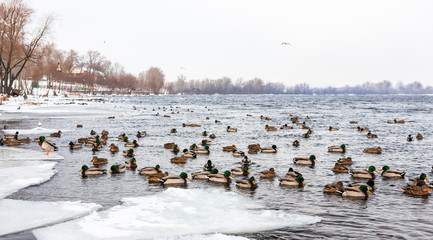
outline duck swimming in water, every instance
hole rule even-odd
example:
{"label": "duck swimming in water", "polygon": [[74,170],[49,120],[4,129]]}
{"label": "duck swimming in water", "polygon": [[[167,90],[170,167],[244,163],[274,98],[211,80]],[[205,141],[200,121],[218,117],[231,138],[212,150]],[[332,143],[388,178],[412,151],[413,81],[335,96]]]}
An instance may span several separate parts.
{"label": "duck swimming in water", "polygon": [[261,152],[264,153],[276,153],[277,151],[277,146],[275,145],[270,146],[272,147],[267,147],[261,148]]}
{"label": "duck swimming in water", "polygon": [[255,181],[254,177],[250,177],[249,179],[245,179],[239,180],[236,181],[236,186],[240,188],[244,188],[253,189],[257,188],[258,186]]}
{"label": "duck swimming in water", "polygon": [[248,159],[248,156],[244,156],[244,158],[241,162],[241,165],[244,166],[250,166],[252,163],[252,161]]}
{"label": "duck swimming in water", "polygon": [[134,157],[135,155],[134,150],[132,149],[128,149],[130,150],[124,150],[123,152],[123,156],[128,157]]}
{"label": "duck swimming in water", "polygon": [[112,174],[123,173],[125,172],[125,165],[119,164],[115,164],[117,165],[112,165],[110,169],[110,173]]}
{"label": "duck swimming in water", "polygon": [[293,162],[298,165],[304,165],[313,166],[315,165],[315,161],[317,161],[318,163],[318,161],[315,156],[316,155],[310,155],[310,157],[309,158],[301,157],[297,157],[293,159]]}
{"label": "duck swimming in water", "polygon": [[162,178],[161,181],[164,186],[178,186],[185,185],[187,179],[190,180],[185,172],[183,172],[178,176],[174,175],[168,176]]}
{"label": "duck swimming in water", "polygon": [[295,178],[283,178],[279,179],[280,183],[280,186],[299,187],[300,188],[304,187],[305,183],[304,178],[302,176],[298,176]]}
{"label": "duck swimming in water", "polygon": [[71,141],[68,145],[70,149],[78,149],[82,148],[82,144],[78,143],[75,143]]}
{"label": "duck swimming in water", "polygon": [[389,166],[385,166],[379,171],[384,171],[380,174],[384,177],[389,178],[404,178],[404,176],[406,173],[406,172],[394,169],[390,169],[390,167]]}
{"label": "duck swimming in water", "polygon": [[91,176],[98,175],[106,174],[106,170],[105,169],[101,169],[96,167],[90,167],[90,169],[87,165],[83,165],[80,171],[78,172],[81,172],[83,177],[87,176]]}
{"label": "duck swimming in water", "polygon": [[193,151],[188,151],[188,149],[184,149],[183,152],[183,156],[186,158],[196,158],[196,153]]}
{"label": "duck swimming in water", "polygon": [[224,174],[210,174],[208,175],[208,179],[210,182],[219,183],[224,183],[226,184],[231,183],[231,178],[235,178],[234,177],[230,172],[231,171],[225,171]]}
{"label": "duck swimming in water", "polygon": [[210,171],[215,168],[215,166],[212,162],[211,160],[208,160],[206,164],[204,165],[203,170],[206,171]]}
{"label": "duck swimming in water", "polygon": [[365,185],[368,189],[369,191],[373,191],[378,188],[375,185],[375,183],[373,179],[370,179],[366,182],[357,182],[351,183],[347,186],[350,187],[358,188],[362,185]]}
{"label": "duck swimming in water", "polygon": [[276,174],[274,168],[271,168],[268,170],[260,172],[260,177],[263,178],[272,178],[276,177]]}
{"label": "duck swimming in water", "polygon": [[134,170],[137,168],[136,160],[137,159],[133,158],[132,159],[125,161],[125,167]]}
{"label": "duck swimming in water", "polygon": [[368,199],[368,193],[372,194],[368,189],[366,186],[363,185],[358,188],[359,189],[345,188],[346,189],[342,192],[340,192],[341,196],[344,198],[358,199],[362,199],[364,200]]}
{"label": "duck swimming in water", "polygon": [[328,152],[332,152],[345,153],[347,149],[345,145],[346,144],[343,144],[339,146],[334,146],[328,147]]}
{"label": "duck swimming in water", "polygon": [[250,172],[247,165],[246,165],[240,168],[236,168],[231,170],[231,173],[234,175],[238,176],[242,175],[247,177]]}
{"label": "duck swimming in water", "polygon": [[374,166],[371,166],[367,169],[369,170],[354,170],[350,171],[350,173],[354,179],[355,178],[370,179],[375,179],[375,175],[374,172],[378,172]]}
{"label": "duck swimming in water", "polygon": [[143,175],[147,176],[156,174],[161,173],[160,167],[161,166],[157,165],[154,167],[146,167],[139,170],[139,172],[142,176]]}

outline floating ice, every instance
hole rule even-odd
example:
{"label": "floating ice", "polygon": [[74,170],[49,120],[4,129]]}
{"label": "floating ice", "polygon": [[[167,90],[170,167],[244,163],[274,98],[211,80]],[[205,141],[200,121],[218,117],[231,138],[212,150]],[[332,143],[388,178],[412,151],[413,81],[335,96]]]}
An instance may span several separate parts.
{"label": "floating ice", "polygon": [[[18,130],[19,134],[20,135],[39,134],[48,134],[52,133],[57,132],[60,130],[58,129],[50,129],[39,127],[35,127],[37,128],[29,129],[12,129],[4,130],[2,131],[6,134],[15,134]],[[66,132],[70,130],[61,130],[62,132]],[[27,117],[28,119],[28,116]]]}
{"label": "floating ice", "polygon": [[28,201],[18,200],[4,199],[0,201],[0,215],[5,217],[0,217],[0,236],[15,233],[65,221],[86,215],[90,212],[102,207],[102,206],[92,203],[68,202],[48,202]]}
{"label": "floating ice", "polygon": [[46,151],[42,150],[42,149],[39,151],[19,148],[7,147],[2,147],[0,153],[0,162],[3,161],[13,161],[20,160],[18,161],[25,160],[30,161],[37,160],[35,161],[48,160],[62,160],[65,158],[64,157],[54,152],[50,152],[49,155],[45,155]]}
{"label": "floating ice", "polygon": [[128,198],[122,199],[123,204],[101,212],[94,213],[83,218],[49,227],[32,231],[38,240],[60,239],[64,240],[77,239],[142,239],[165,238],[179,239],[178,236],[185,236],[188,240],[188,235],[197,234],[222,233],[236,233],[255,232],[319,222],[319,217],[291,214],[284,211],[264,210],[262,205],[251,199],[242,197],[234,193],[216,189],[179,189],[173,188],[151,196]]}
{"label": "floating ice", "polygon": [[55,174],[55,170],[52,169],[56,164],[56,162],[34,161],[0,161],[0,199],[4,198],[12,193],[29,186],[39,184],[48,180]]}

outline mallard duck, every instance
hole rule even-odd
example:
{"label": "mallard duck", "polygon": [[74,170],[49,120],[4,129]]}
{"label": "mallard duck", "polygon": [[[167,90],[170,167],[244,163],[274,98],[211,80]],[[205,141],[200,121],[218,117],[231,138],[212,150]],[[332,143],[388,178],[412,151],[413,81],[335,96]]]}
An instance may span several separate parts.
{"label": "mallard duck", "polygon": [[143,132],[138,131],[136,135],[138,139],[139,138],[144,137],[148,134],[147,133],[146,131],[141,131]]}
{"label": "mallard duck", "polygon": [[425,173],[423,173],[418,177],[420,178],[417,178],[409,179],[408,185],[411,186],[421,186],[426,185],[425,181],[423,180],[429,181],[428,178],[427,178]]}
{"label": "mallard duck", "polygon": [[174,175],[168,176],[161,178],[161,182],[162,182],[164,186],[174,186],[185,185],[186,183],[186,179],[190,180],[185,172],[183,172],[178,176]]}
{"label": "mallard duck", "polygon": [[344,191],[344,186],[342,182],[340,181],[336,182],[338,183],[331,183],[324,186],[323,192],[333,194],[340,194],[340,192]]}
{"label": "mallard duck", "polygon": [[308,133],[302,134],[302,138],[309,138],[310,136],[311,135],[307,132]]}
{"label": "mallard duck", "polygon": [[94,162],[92,163],[96,166],[106,164],[108,163],[108,160],[105,158],[99,158],[96,156],[94,156],[92,160],[89,162]]}
{"label": "mallard duck", "polygon": [[348,168],[343,165],[336,163],[335,164],[332,170],[332,171],[336,173],[348,173]]}
{"label": "mallard duck", "polygon": [[108,139],[108,135],[102,135],[101,139],[105,139],[104,140]]}
{"label": "mallard duck", "polygon": [[378,147],[374,148],[367,148],[363,150],[363,152],[368,153],[377,154],[381,154],[383,151],[379,145]]}
{"label": "mallard duck", "polygon": [[244,156],[244,158],[241,162],[241,165],[244,166],[250,166],[252,164],[251,160],[249,160],[247,156]]}
{"label": "mallard duck", "polygon": [[173,130],[172,128],[170,132],[173,133],[177,133],[177,131],[174,127]]}
{"label": "mallard duck", "polygon": [[366,136],[368,137],[366,138],[377,138],[377,135],[376,134],[372,134],[371,131],[369,131]]}
{"label": "mallard duck", "polygon": [[297,140],[295,140],[292,144],[293,146],[298,147],[300,144],[301,143]]}
{"label": "mallard duck", "polygon": [[151,175],[150,174],[146,180],[147,181],[150,183],[161,183],[161,179],[168,176],[168,172],[164,172],[163,174],[162,172],[155,174]]}
{"label": "mallard duck", "polygon": [[124,150],[123,152],[123,156],[127,157],[131,157],[135,156],[134,150],[132,149],[127,149],[129,150]]}
{"label": "mallard duck", "polygon": [[32,140],[28,137],[26,138],[17,140],[19,141],[17,142],[24,143],[30,143],[31,141]]}
{"label": "mallard duck", "polygon": [[210,171],[215,168],[215,166],[212,162],[211,160],[208,160],[206,164],[204,165],[203,170],[206,171]]}
{"label": "mallard duck", "polygon": [[110,152],[114,153],[119,151],[119,147],[118,147],[114,144],[112,143],[110,146]]}
{"label": "mallard duck", "polygon": [[298,172],[293,170],[293,168],[289,168],[288,172],[286,173],[284,178],[295,178],[299,176],[302,176],[302,174]]}
{"label": "mallard duck", "polygon": [[188,151],[188,149],[184,149],[183,152],[183,156],[186,158],[196,158],[196,153],[193,151]]}
{"label": "mallard duck", "polygon": [[202,136],[207,136],[208,135],[207,131],[203,131],[202,134]]}
{"label": "mallard duck", "polygon": [[161,173],[160,167],[161,166],[157,165],[154,167],[146,167],[139,170],[139,174],[147,176],[151,175],[155,175],[156,174]]}
{"label": "mallard duck", "polygon": [[414,140],[411,134],[409,134],[407,138],[407,141],[410,142]]}
{"label": "mallard duck", "polygon": [[388,120],[387,123],[392,124],[398,123],[402,124],[406,122],[403,120],[399,120],[395,119],[393,120]]}
{"label": "mallard duck", "polygon": [[85,176],[89,176],[98,175],[106,174],[106,170],[105,169],[101,169],[96,167],[90,167],[90,169],[87,165],[83,165],[80,171],[79,169],[79,172],[81,172],[83,177]]}
{"label": "mallard duck", "polygon": [[188,161],[187,160],[184,156],[179,156],[181,157],[175,157],[170,159],[171,164],[172,163],[179,164],[184,164]]}
{"label": "mallard duck", "polygon": [[358,124],[358,121],[351,121],[348,123],[353,124]]}
{"label": "mallard duck", "polygon": [[110,169],[110,173],[112,174],[123,173],[125,172],[125,165],[119,164],[115,165],[112,165]]}
{"label": "mallard duck", "polygon": [[55,133],[51,133],[50,136],[51,137],[61,137],[62,132],[59,130],[59,131]]}
{"label": "mallard duck", "polygon": [[353,178],[371,179],[375,179],[375,175],[374,172],[378,172],[374,166],[371,166],[367,169],[369,170],[351,170],[350,173],[351,174]]}
{"label": "mallard duck", "polygon": [[171,150],[172,152],[176,154],[180,151],[179,148],[177,144],[175,144]]}
{"label": "mallard duck", "polygon": [[345,153],[347,149],[345,145],[343,144],[339,146],[334,146],[328,147],[328,152],[332,152]]}
{"label": "mallard duck", "polygon": [[271,168],[268,170],[260,172],[260,177],[263,178],[272,178],[276,177],[276,174],[274,168]]}
{"label": "mallard duck", "polygon": [[230,177],[234,178],[230,171],[225,171],[224,174],[210,174],[208,175],[208,179],[210,182],[221,183],[230,183],[231,181]]}
{"label": "mallard duck", "polygon": [[221,123],[221,121],[217,120],[215,120],[215,123]]}
{"label": "mallard duck", "polygon": [[165,149],[172,149],[175,143],[171,142],[172,143],[165,143],[164,146]]}
{"label": "mallard duck", "polygon": [[348,157],[346,158],[341,158],[337,160],[337,163],[341,165],[351,165],[353,162],[351,158],[352,157]]}
{"label": "mallard duck", "polygon": [[260,119],[265,120],[273,120],[271,118],[263,116],[262,114],[260,117]]}
{"label": "mallard duck", "polygon": [[18,136],[19,132],[18,131],[14,134],[10,134],[4,135],[4,136],[6,140],[9,139],[14,139],[18,140]]}
{"label": "mallard duck", "polygon": [[197,154],[208,154],[210,153],[210,149],[209,146],[204,146],[204,148],[199,148],[193,151]]}
{"label": "mallard duck", "polygon": [[370,191],[374,191],[377,187],[376,188],[375,183],[373,179],[370,179],[366,182],[357,182],[351,183],[347,186],[350,187],[358,188],[362,185],[365,185],[368,189]]}
{"label": "mallard duck", "polygon": [[276,153],[278,148],[277,147],[276,145],[273,145],[270,147],[261,148],[261,152],[264,153]]}
{"label": "mallard duck", "polygon": [[228,152],[232,152],[237,149],[235,145],[231,145],[233,146],[225,146],[221,149],[224,151]]}
{"label": "mallard duck", "polygon": [[50,151],[57,151],[58,149],[56,145],[55,147],[55,144],[50,142],[45,139],[45,137],[41,136],[37,139],[39,145],[42,149],[47,150],[47,153],[44,155],[48,155]]}
{"label": "mallard duck", "polygon": [[407,186],[403,188],[402,189],[404,193],[414,195],[420,196],[424,196],[429,195],[432,191],[427,185],[423,185],[421,186]]}
{"label": "mallard duck", "polygon": [[234,152],[231,154],[235,157],[241,157],[245,156],[245,153],[243,151],[239,151],[236,149],[232,151]]}
{"label": "mallard duck", "polygon": [[210,136],[209,134],[209,138],[213,139],[216,138],[215,134],[211,134]]}
{"label": "mallard duck", "polygon": [[231,128],[229,125],[226,130],[228,132],[237,132],[237,128]]}
{"label": "mallard duck", "polygon": [[394,169],[390,169],[390,167],[389,166],[385,166],[379,171],[384,171],[380,174],[384,177],[389,178],[404,178],[404,176],[406,172]]}
{"label": "mallard duck", "polygon": [[7,146],[14,146],[21,145],[21,142],[14,140],[10,139],[6,139],[5,143],[6,143]]}
{"label": "mallard duck", "polygon": [[120,134],[118,137],[118,141],[122,142],[126,142],[125,141],[126,134],[124,133]]}
{"label": "mallard duck", "polygon": [[97,133],[93,130],[91,130],[90,135],[95,135]]}
{"label": "mallard duck", "polygon": [[331,126],[327,129],[330,131],[335,131],[339,130],[339,128],[333,127]]}
{"label": "mallard duck", "polygon": [[198,149],[198,147],[194,142],[189,148],[190,150],[194,150]]}
{"label": "mallard duck", "polygon": [[240,168],[237,168],[231,169],[232,174],[238,176],[242,176],[240,175],[247,176],[248,176],[250,172],[247,165],[244,166]]}
{"label": "mallard duck", "polygon": [[236,180],[236,186],[240,188],[244,188],[253,189],[257,188],[258,186],[255,181],[254,177],[249,177],[251,178],[247,179]]}
{"label": "mallard duck", "polygon": [[6,143],[5,142],[2,137],[0,140],[0,146],[2,146]]}
{"label": "mallard duck", "polygon": [[203,145],[210,145],[211,143],[211,141],[207,140],[202,140],[200,144]]}
{"label": "mallard duck", "polygon": [[340,192],[342,196],[342,197],[346,198],[359,199],[364,199],[364,200],[368,199],[368,193],[372,194],[368,189],[366,186],[362,185],[358,189],[348,188],[344,188],[346,189],[342,192]]}
{"label": "mallard duck", "polygon": [[265,128],[267,131],[277,131],[277,128],[273,126],[266,125]]}
{"label": "mallard duck", "polygon": [[133,142],[128,142],[123,145],[126,147],[138,147],[139,145],[137,141],[135,140],[131,141]]}
{"label": "mallard duck", "polygon": [[424,138],[423,137],[419,132],[416,136],[416,139],[420,140]]}
{"label": "mallard duck", "polygon": [[76,141],[79,143],[87,143],[88,142],[88,138],[80,138]]}
{"label": "mallard duck", "polygon": [[358,131],[362,133],[367,133],[371,131],[367,128],[362,128],[358,126],[357,129]]}
{"label": "mallard duck", "polygon": [[279,179],[281,187],[282,186],[298,187],[300,188],[304,187],[305,183],[304,178],[302,176],[298,176],[295,178],[283,178]]}
{"label": "mallard duck", "polygon": [[78,128],[83,128],[83,125],[79,124],[75,126]]}
{"label": "mallard duck", "polygon": [[100,144],[95,143],[93,144],[92,145],[92,150],[93,152],[98,151],[100,151],[102,147]]}
{"label": "mallard duck", "polygon": [[101,135],[109,135],[109,132],[105,130],[104,129],[101,133]]}
{"label": "mallard duck", "polygon": [[248,149],[253,150],[261,150],[261,148],[260,144],[250,144],[252,145],[248,145]]}
{"label": "mallard duck", "polygon": [[133,158],[129,160],[126,160],[125,163],[125,167],[134,170],[137,168],[136,160],[137,159]]}
{"label": "mallard duck", "polygon": [[284,124],[284,125],[279,128],[282,129],[293,129],[293,126],[288,126],[288,124]]}
{"label": "mallard duck", "polygon": [[298,157],[293,159],[293,162],[298,165],[308,165],[313,166],[315,165],[315,161],[317,161],[318,163],[318,161],[315,156],[316,155],[310,155],[310,157],[308,158],[302,157]]}
{"label": "mallard duck", "polygon": [[210,171],[204,171],[191,174],[192,175],[192,179],[203,180],[208,180],[209,178],[208,176],[211,174],[218,174],[218,170],[214,168]]}

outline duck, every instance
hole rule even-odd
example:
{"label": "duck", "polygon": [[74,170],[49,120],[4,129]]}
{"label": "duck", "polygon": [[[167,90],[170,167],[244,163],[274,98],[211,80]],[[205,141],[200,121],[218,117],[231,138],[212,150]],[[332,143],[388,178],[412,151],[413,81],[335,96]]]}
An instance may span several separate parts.
{"label": "duck", "polygon": [[260,177],[263,178],[272,178],[276,177],[276,174],[274,168],[271,168],[268,170],[260,172]]}
{"label": "duck", "polygon": [[425,180],[428,181],[429,181],[425,173],[423,173],[418,177],[420,178],[417,178],[409,179],[408,185],[411,186],[421,186],[426,185]]}
{"label": "duck", "polygon": [[56,145],[55,147],[55,144],[50,142],[45,139],[45,137],[41,136],[37,139],[39,145],[42,149],[47,150],[47,153],[44,155],[48,155],[50,151],[57,151],[58,149]]}
{"label": "duck", "polygon": [[345,190],[341,192],[340,193],[343,198],[359,199],[363,199],[364,200],[368,199],[368,193],[372,194],[364,184],[357,189],[349,188],[345,188]]}
{"label": "duck", "polygon": [[239,176],[243,175],[244,176],[248,176],[250,172],[248,168],[248,166],[244,165],[246,166],[244,166],[240,168],[235,168],[231,170],[231,171],[233,175]]}
{"label": "duck", "polygon": [[302,134],[302,138],[309,138],[310,136],[311,135],[307,132],[308,133]]}
{"label": "duck", "polygon": [[277,128],[273,126],[266,125],[265,128],[267,131],[277,131]]}
{"label": "duck", "polygon": [[373,191],[378,188],[375,185],[375,183],[373,179],[370,179],[366,182],[357,182],[351,183],[347,186],[350,187],[352,187],[357,188],[361,186],[361,185],[365,185],[368,189],[369,191]]}
{"label": "duck", "polygon": [[126,134],[124,133],[120,134],[118,137],[118,141],[122,142],[126,142],[125,141]]}
{"label": "duck", "polygon": [[175,157],[170,159],[171,164],[172,163],[179,164],[184,164],[188,161],[187,160],[184,156],[179,156],[181,157]]}
{"label": "duck", "polygon": [[131,157],[135,156],[134,150],[132,149],[127,149],[129,150],[124,150],[123,152],[123,156],[127,157]]}
{"label": "duck", "polygon": [[409,134],[407,138],[407,141],[410,142],[414,140],[411,134]]}
{"label": "duck", "polygon": [[334,146],[328,147],[328,152],[332,152],[345,153],[347,149],[345,145],[346,144],[343,144],[339,146]]}
{"label": "duck", "polygon": [[92,150],[93,152],[101,150],[102,146],[101,145],[97,143],[93,143],[92,146]]}
{"label": "duck", "polygon": [[19,132],[18,131],[14,134],[10,134],[4,135],[4,136],[6,140],[9,139],[13,139],[18,140],[18,136]]}
{"label": "duck", "polygon": [[101,139],[105,139],[104,140],[108,139],[108,135],[102,135]]}
{"label": "duck", "polygon": [[109,135],[109,132],[105,130],[104,129],[101,133],[101,135]]}
{"label": "duck", "polygon": [[106,174],[106,170],[105,169],[101,169],[96,167],[90,167],[90,169],[87,165],[83,165],[81,169],[79,170],[84,178],[86,176],[101,175]]}
{"label": "duck", "polygon": [[213,139],[216,138],[215,134],[211,134],[210,136],[209,134],[209,138]]}
{"label": "duck", "polygon": [[173,130],[172,128],[170,132],[173,133],[177,133],[177,131],[174,127]]}
{"label": "duck", "polygon": [[188,151],[188,149],[184,149],[183,152],[183,156],[186,158],[196,158],[196,154],[197,155],[194,151]]}
{"label": "duck", "polygon": [[283,130],[284,129],[293,129],[293,126],[288,126],[288,124],[285,124],[279,128]]}
{"label": "duck", "polygon": [[207,146],[204,146],[204,148],[199,148],[193,151],[197,154],[208,154],[210,153],[210,149],[209,146],[205,145]]}
{"label": "duck", "polygon": [[371,131],[367,128],[362,128],[358,126],[357,129],[358,131],[362,133],[367,133]]}
{"label": "duck", "polygon": [[380,174],[384,177],[389,178],[404,178],[404,176],[406,173],[406,172],[394,169],[390,169],[390,167],[385,165],[380,171],[384,171]]}
{"label": "duck", "polygon": [[212,162],[211,160],[208,160],[206,164],[204,165],[203,170],[206,171],[210,171],[215,168],[215,166]]}
{"label": "duck", "polygon": [[300,144],[301,143],[297,140],[295,140],[292,144],[293,146],[298,147]]}
{"label": "duck", "polygon": [[376,134],[372,134],[371,131],[369,131],[366,136],[368,137],[366,138],[377,138],[377,135]]}
{"label": "duck", "polygon": [[24,143],[30,143],[31,141],[32,140],[28,137],[26,138],[17,140],[19,141],[17,142]]}
{"label": "duck", "polygon": [[194,143],[188,148],[191,150],[199,149],[198,148],[198,146]]}
{"label": "duck", "polygon": [[335,131],[339,130],[339,128],[333,127],[331,126],[327,129],[330,131]]}
{"label": "duck", "polygon": [[187,179],[190,180],[185,172],[182,172],[179,176],[173,175],[171,175],[161,178],[161,181],[164,186],[175,186],[186,185],[186,181]]}
{"label": "duck", "polygon": [[284,178],[281,179],[287,178],[285,179],[294,178],[295,178],[299,176],[302,176],[302,174],[298,172],[293,170],[293,168],[289,168],[288,172],[286,173]]}
{"label": "duck", "polygon": [[248,159],[248,156],[244,156],[244,158],[241,162],[241,165],[244,166],[250,166],[252,163],[252,161]]}
{"label": "duck", "polygon": [[92,163],[96,166],[106,164],[108,163],[108,160],[105,158],[99,158],[96,156],[94,156],[92,160],[89,162],[94,162]]}
{"label": "duck", "polygon": [[419,132],[416,136],[416,139],[420,140],[424,138],[423,137]]}
{"label": "duck", "polygon": [[301,157],[297,157],[293,159],[293,162],[298,165],[308,165],[313,166],[315,165],[315,161],[317,161],[318,163],[318,161],[315,156],[316,155],[310,155],[310,157],[309,158]]}
{"label": "duck", "polygon": [[240,188],[244,188],[253,189],[257,188],[258,186],[255,181],[254,177],[249,177],[251,178],[247,179],[236,180],[236,186]]}
{"label": "duck", "polygon": [[336,183],[332,183],[325,185],[323,191],[324,193],[335,194],[340,194],[341,191],[344,191],[344,186],[341,180]]}
{"label": "duck", "polygon": [[217,123],[221,123],[221,121],[220,120],[216,120],[213,122]]}
{"label": "duck", "polygon": [[112,143],[110,146],[110,152],[114,153],[119,151],[119,147],[118,147],[114,144]]}
{"label": "duck", "polygon": [[134,170],[137,168],[136,160],[137,159],[133,158],[132,159],[125,161],[125,167]]}
{"label": "duck", "polygon": [[147,176],[154,175],[160,173],[161,173],[160,166],[161,165],[157,165],[154,167],[146,167],[139,170],[139,174]]}
{"label": "duck", "polygon": [[243,151],[239,151],[236,149],[232,151],[234,152],[232,153],[233,157],[241,157],[245,156],[245,153]]}
{"label": "duck", "polygon": [[334,167],[333,167],[332,171],[336,173],[348,173],[349,169],[348,171],[348,168],[343,165],[339,164],[340,163],[335,163]]}
{"label": "duck", "polygon": [[211,174],[218,174],[218,170],[214,168],[210,171],[203,171],[191,174],[192,175],[192,179],[201,180],[208,180],[209,178],[208,176]]}
{"label": "duck", "polygon": [[260,117],[260,119],[265,120],[273,120],[271,118],[263,116],[262,114]]}
{"label": "duck", "polygon": [[126,147],[138,147],[139,145],[136,140],[131,141],[133,142],[128,142],[123,145]]}
{"label": "duck", "polygon": [[87,143],[88,142],[88,138],[80,138],[76,141],[79,143]]}
{"label": "duck", "polygon": [[423,185],[421,186],[407,186],[403,188],[401,188],[405,194],[415,195],[420,196],[424,196],[429,195],[432,191],[427,185]]}
{"label": "duck", "polygon": [[209,174],[208,177],[208,181],[216,183],[224,183],[226,184],[231,183],[231,178],[234,178],[230,171],[225,171],[224,174]]}
{"label": "duck", "polygon": [[139,138],[147,136],[147,132],[145,131],[141,131],[143,132],[138,131],[136,135],[138,139]]}
{"label": "duck", "polygon": [[0,140],[0,146],[2,146],[6,143],[5,142],[2,137]]}
{"label": "duck", "polygon": [[146,180],[147,181],[150,183],[161,183],[161,179],[164,177],[168,176],[168,172],[164,172],[164,173],[161,172],[156,174],[151,175],[150,174]]}
{"label": "duck", "polygon": [[346,157],[348,158],[341,158],[337,160],[337,163],[341,165],[351,165],[353,162],[351,157]]}
{"label": "duck", "polygon": [[406,122],[403,120],[399,120],[395,119],[393,120],[388,120],[387,123],[392,124],[398,123],[402,124]]}
{"label": "duck", "polygon": [[351,121],[348,123],[353,124],[358,124],[358,121]]}
{"label": "duck", "polygon": [[261,148],[260,144],[250,144],[252,145],[248,145],[248,149],[251,150],[258,150],[256,151],[261,150]]}
{"label": "duck", "polygon": [[51,133],[50,136],[51,137],[61,137],[62,132],[59,130],[59,131],[55,133]]}
{"label": "duck", "polygon": [[110,168],[110,172],[111,174],[124,173],[125,171],[125,165],[119,164],[115,165],[112,165]]}
{"label": "duck", "polygon": [[173,142],[169,143],[165,143],[164,146],[165,149],[172,149],[175,143]]}
{"label": "duck", "polygon": [[6,142],[7,146],[17,146],[23,144],[19,141],[18,141],[10,139],[6,139],[5,144]]}
{"label": "duck", "polygon": [[303,176],[298,176],[295,178],[283,178],[279,179],[280,183],[280,186],[299,187],[300,188],[304,187],[305,183]]}
{"label": "duck", "polygon": [[223,150],[221,151],[232,152],[237,149],[235,145],[231,145],[233,146],[225,146],[221,149]]}
{"label": "duck", "polygon": [[374,166],[371,166],[367,169],[369,170],[351,170],[350,173],[353,178],[371,179],[375,179],[375,175],[374,172],[378,172]]}
{"label": "duck", "polygon": [[202,136],[207,136],[208,135],[207,131],[203,131],[202,134]]}
{"label": "duck", "polygon": [[203,139],[205,140],[202,140],[200,144],[203,145],[210,145],[211,143],[211,141],[207,140]]}
{"label": "duck", "polygon": [[171,151],[176,154],[180,151],[178,145],[176,144],[174,144],[173,149],[172,147]]}
{"label": "duck", "polygon": [[261,152],[264,153],[276,153],[278,148],[277,147],[276,145],[272,145],[271,147],[266,147],[261,149]]}
{"label": "duck", "polygon": [[90,135],[95,135],[97,133],[93,130],[91,130]]}
{"label": "duck", "polygon": [[226,131],[229,132],[237,132],[237,128],[233,128],[229,126],[227,126]]}
{"label": "duck", "polygon": [[383,151],[381,147],[379,146],[375,148],[367,148],[363,150],[363,152],[368,153],[377,154],[381,154]]}

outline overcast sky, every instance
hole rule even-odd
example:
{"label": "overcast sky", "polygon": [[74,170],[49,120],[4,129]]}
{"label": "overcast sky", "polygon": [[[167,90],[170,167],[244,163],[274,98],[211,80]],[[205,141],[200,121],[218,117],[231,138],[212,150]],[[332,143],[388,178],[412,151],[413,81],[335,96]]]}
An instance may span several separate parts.
{"label": "overcast sky", "polygon": [[[416,81],[433,86],[433,1],[368,0],[356,1],[341,0],[293,1],[283,0],[279,1],[225,0],[212,1],[198,0],[156,0],[152,1],[138,0],[78,0],[70,1],[48,0],[29,0],[30,6],[34,8],[39,16],[52,13],[57,16],[51,39],[59,49],[67,50],[72,49],[84,54],[89,50],[97,50],[113,62],[121,63],[129,73],[137,74],[152,66],[161,67],[168,81],[175,81],[178,75],[183,74],[189,79],[196,79],[229,77],[233,80],[240,78],[247,80],[257,77],[269,82],[280,82],[290,85],[306,82],[315,87],[353,85],[366,81],[377,82],[384,80],[407,83]],[[287,41],[292,45],[281,45]]]}

